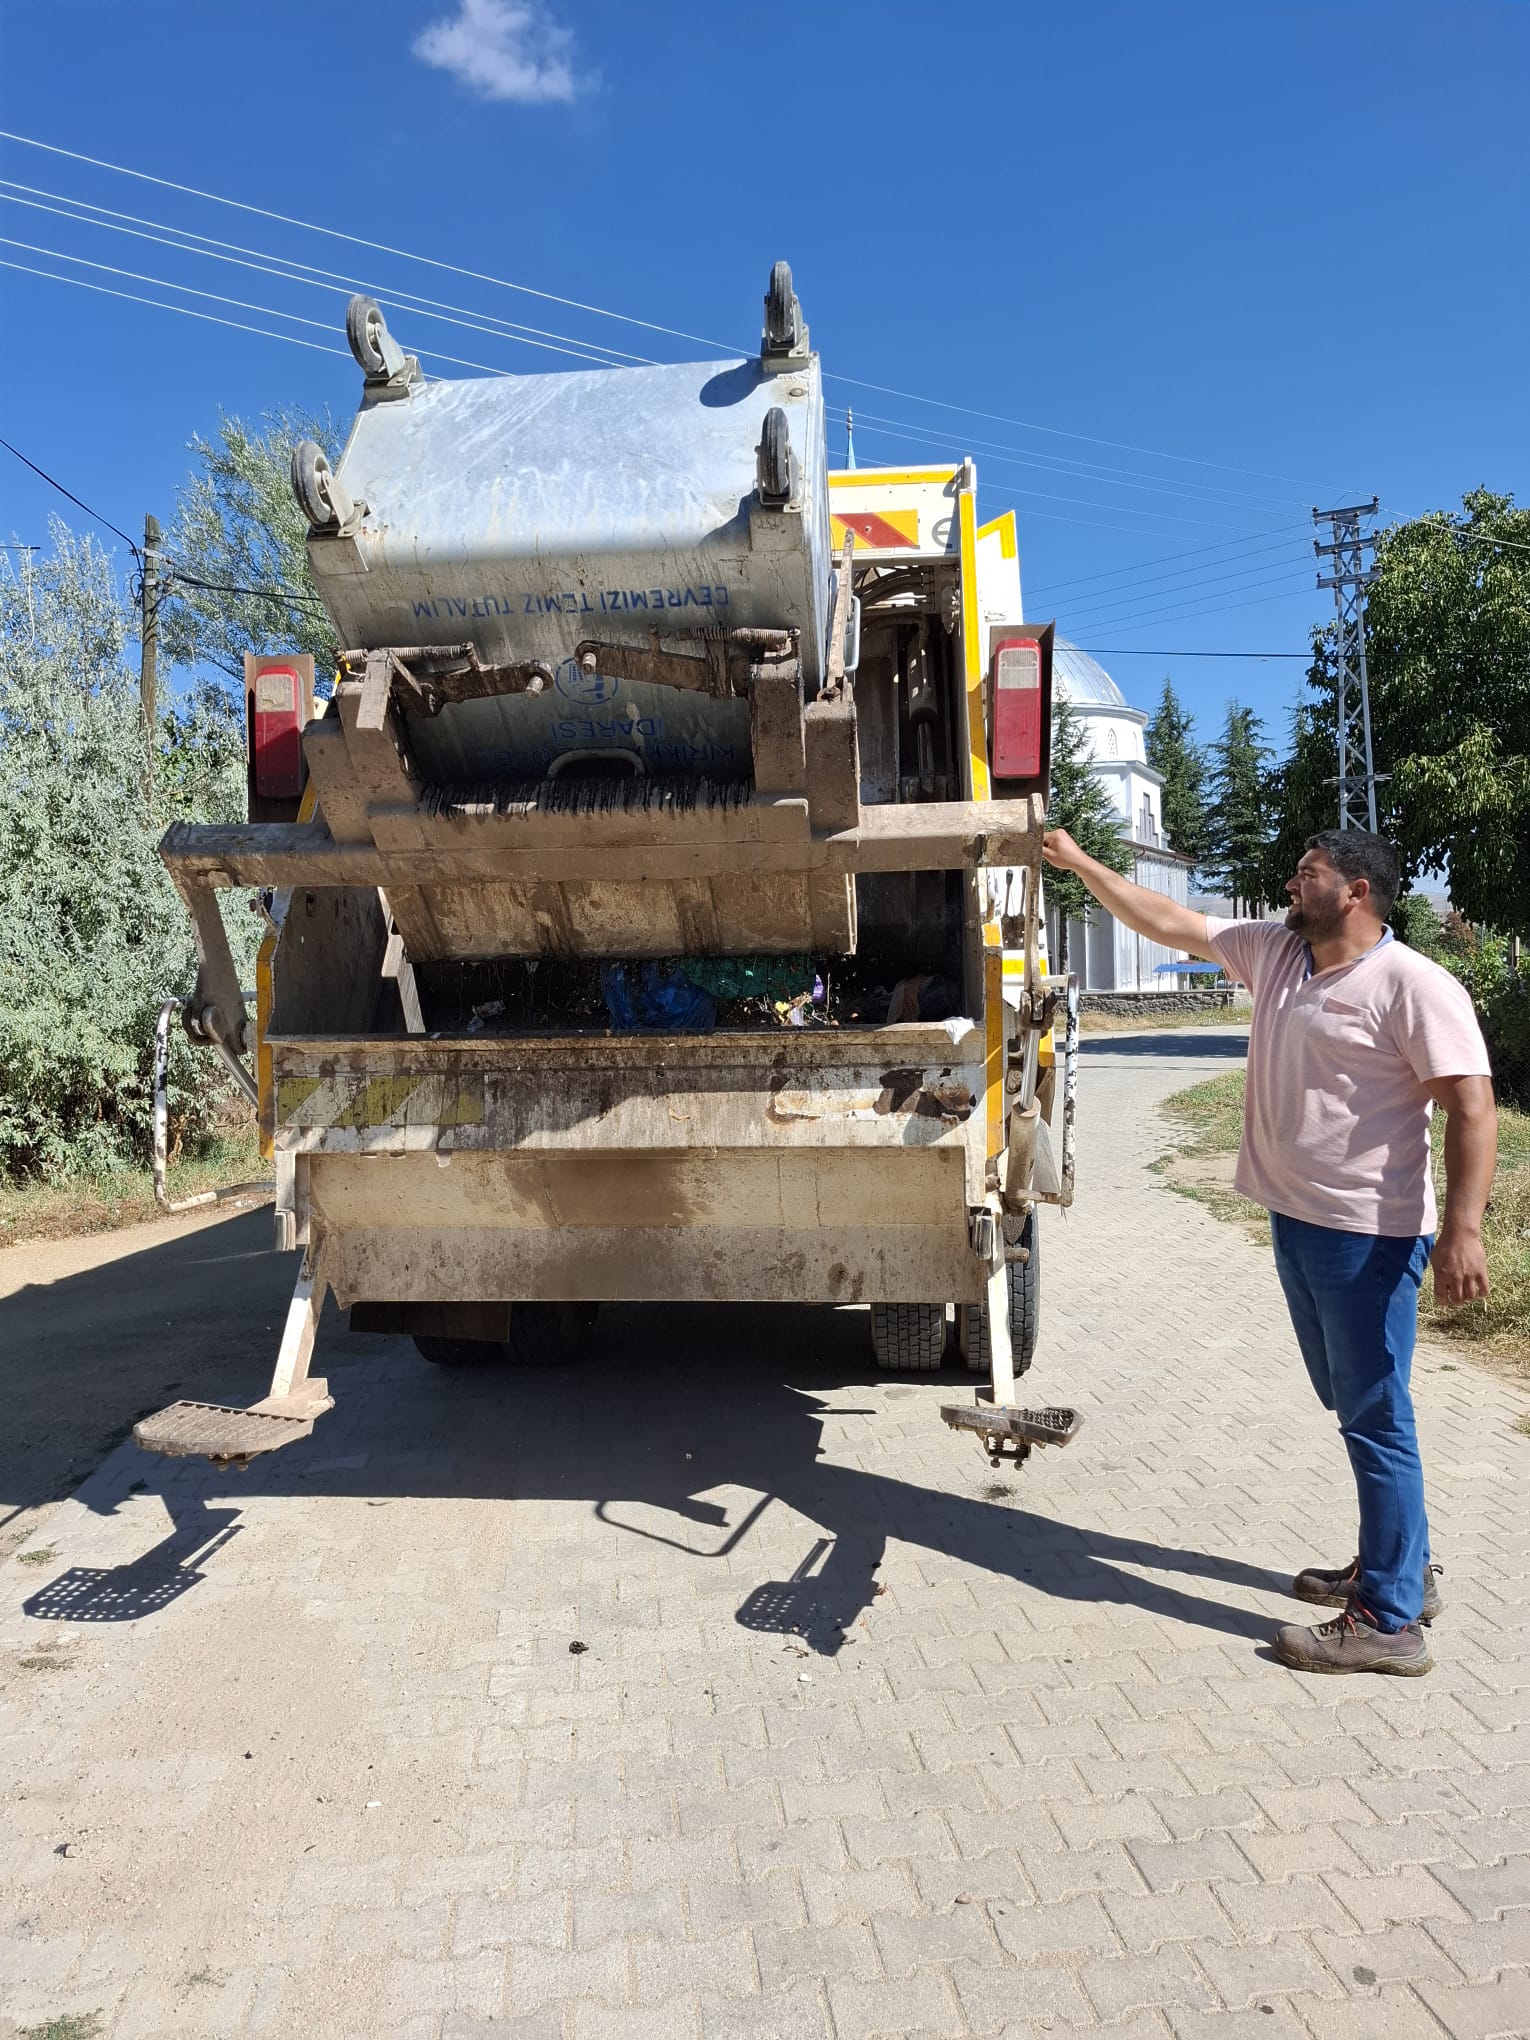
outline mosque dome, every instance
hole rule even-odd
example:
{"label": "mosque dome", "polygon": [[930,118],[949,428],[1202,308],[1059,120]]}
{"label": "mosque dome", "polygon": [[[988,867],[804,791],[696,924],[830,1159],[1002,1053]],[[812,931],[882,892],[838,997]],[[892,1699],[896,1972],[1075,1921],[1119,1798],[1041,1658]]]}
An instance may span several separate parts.
{"label": "mosque dome", "polygon": [[1089,704],[1113,708],[1127,708],[1129,704],[1113,679],[1095,659],[1059,634],[1055,639],[1053,670],[1054,690],[1076,705]]}

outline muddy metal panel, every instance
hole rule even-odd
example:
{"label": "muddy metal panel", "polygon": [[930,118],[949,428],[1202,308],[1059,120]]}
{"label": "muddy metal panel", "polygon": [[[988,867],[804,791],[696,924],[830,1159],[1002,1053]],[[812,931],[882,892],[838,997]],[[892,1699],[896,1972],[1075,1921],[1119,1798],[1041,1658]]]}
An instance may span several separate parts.
{"label": "muddy metal panel", "polygon": [[[588,636],[643,643],[655,624],[666,630],[745,625],[800,628],[808,683],[821,676],[829,603],[829,534],[822,387],[816,359],[775,375],[746,360],[427,383],[402,400],[370,404],[359,413],[337,472],[346,490],[368,508],[354,537],[315,536],[309,547],[316,583],[347,646],[474,642],[486,659],[504,662],[540,658],[557,667]],[[801,472],[801,509],[751,519],[764,416],[781,406]],[[569,676],[568,714],[613,705],[597,675]],[[503,741],[513,749],[538,734],[506,730]]]}
{"label": "muddy metal panel", "polygon": [[943,1027],[917,1026],[789,1044],[776,1037],[519,1038],[496,1041],[274,1040],[276,1150],[298,1239],[323,1234],[338,1296],[397,1301],[582,1297],[852,1301],[977,1300],[982,1272],[969,1247],[967,1210],[984,1196],[983,1068],[970,1027],[959,1051]]}

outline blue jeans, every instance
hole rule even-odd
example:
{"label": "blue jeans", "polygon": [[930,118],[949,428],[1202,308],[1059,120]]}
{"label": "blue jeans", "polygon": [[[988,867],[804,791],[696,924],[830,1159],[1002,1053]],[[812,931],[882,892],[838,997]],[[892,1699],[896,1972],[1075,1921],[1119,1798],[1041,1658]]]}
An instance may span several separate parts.
{"label": "blue jeans", "polygon": [[1384,1631],[1393,1632],[1419,1620],[1429,1549],[1422,1470],[1409,1382],[1415,1342],[1418,1294],[1434,1238],[1360,1235],[1270,1214],[1276,1265],[1307,1371],[1324,1407],[1336,1413],[1356,1482],[1359,1506],[1360,1602]]}

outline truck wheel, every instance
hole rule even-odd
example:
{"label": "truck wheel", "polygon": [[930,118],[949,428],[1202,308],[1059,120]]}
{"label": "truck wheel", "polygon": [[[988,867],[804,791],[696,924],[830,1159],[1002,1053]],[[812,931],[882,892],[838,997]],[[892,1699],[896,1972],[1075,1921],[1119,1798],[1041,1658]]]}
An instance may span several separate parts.
{"label": "truck wheel", "polygon": [[600,1307],[594,1302],[536,1302],[515,1304],[511,1307],[509,1337],[503,1352],[514,1364],[530,1367],[556,1366],[574,1360],[587,1344]]}
{"label": "truck wheel", "polygon": [[946,1342],[946,1307],[942,1304],[872,1304],[871,1311],[872,1338],[877,1362],[882,1371],[901,1373],[935,1373],[941,1368]]}
{"label": "truck wheel", "polygon": [[[1030,1260],[1024,1264],[1011,1264],[1008,1269],[1009,1316],[1014,1366],[1017,1376],[1029,1370],[1033,1360],[1039,1331],[1039,1228],[1034,1210],[1026,1216],[1017,1241],[1030,1249]],[[960,1306],[960,1328],[964,1357],[969,1373],[988,1374],[990,1364],[986,1304]]]}

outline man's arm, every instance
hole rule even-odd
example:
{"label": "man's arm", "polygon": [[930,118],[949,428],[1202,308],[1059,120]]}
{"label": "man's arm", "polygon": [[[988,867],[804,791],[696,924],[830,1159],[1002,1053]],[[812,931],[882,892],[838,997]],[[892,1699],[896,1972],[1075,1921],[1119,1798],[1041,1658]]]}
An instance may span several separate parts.
{"label": "man's arm", "polygon": [[1447,1114],[1444,1148],[1447,1184],[1446,1206],[1431,1260],[1437,1296],[1447,1304],[1460,1304],[1489,1295],[1489,1279],[1480,1230],[1490,1193],[1496,1164],[1496,1115],[1491,1080],[1484,1075],[1434,1079],[1428,1087],[1435,1104]]}
{"label": "man's arm", "polygon": [[1222,963],[1209,945],[1206,916],[1124,878],[1082,851],[1066,831],[1050,830],[1043,838],[1043,857],[1051,867],[1075,873],[1093,895],[1113,915],[1131,930],[1171,949],[1184,949],[1207,960]]}

